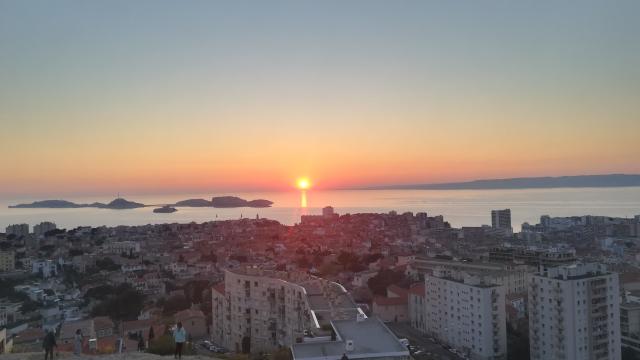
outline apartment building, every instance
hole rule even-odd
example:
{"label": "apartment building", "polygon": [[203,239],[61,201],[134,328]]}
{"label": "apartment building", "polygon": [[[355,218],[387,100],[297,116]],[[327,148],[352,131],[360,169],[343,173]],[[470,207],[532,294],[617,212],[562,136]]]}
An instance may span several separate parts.
{"label": "apartment building", "polygon": [[14,251],[1,251],[0,249],[0,272],[10,272],[15,270],[15,255]]}
{"label": "apartment building", "polygon": [[452,271],[445,269],[436,269],[432,275],[425,275],[425,315],[426,333],[436,338],[454,348],[459,352],[473,359],[506,359],[506,331],[505,290],[504,286],[492,283],[481,276]]}
{"label": "apartment building", "polygon": [[505,209],[503,210],[492,210],[491,212],[492,224],[492,228],[497,229],[505,229],[512,230],[511,221],[511,209]]}
{"label": "apartment building", "polygon": [[244,268],[225,271],[224,285],[215,286],[212,291],[212,325],[211,332],[213,341],[235,351],[249,353],[255,353],[261,351],[271,351],[281,346],[289,346],[303,339],[305,335],[321,335],[330,327],[330,320],[354,319],[361,311],[355,304],[346,290],[340,285],[305,273],[268,271],[255,268]]}
{"label": "apartment building", "polygon": [[620,304],[620,314],[621,336],[621,345],[632,349],[636,352],[640,353],[640,299],[630,299],[628,298]]}
{"label": "apartment building", "polygon": [[426,332],[425,313],[426,308],[425,305],[425,287],[424,283],[418,283],[411,286],[409,290],[408,299],[408,306],[409,320],[412,327],[422,332]]}
{"label": "apartment building", "polygon": [[33,226],[33,233],[37,236],[41,236],[45,235],[48,231],[55,230],[57,227],[55,223],[46,221],[41,223]]}
{"label": "apartment building", "polygon": [[569,360],[586,359],[601,360],[599,359],[616,360],[621,359],[620,304],[618,276],[607,271],[605,265],[593,263],[577,263],[575,264],[548,268],[540,265],[537,273],[531,276],[529,291],[529,315],[530,349],[531,359],[564,359]]}
{"label": "apartment building", "polygon": [[27,224],[13,224],[8,226],[7,226],[5,230],[6,235],[14,235],[18,237],[23,236],[28,236],[29,234],[29,225]]}

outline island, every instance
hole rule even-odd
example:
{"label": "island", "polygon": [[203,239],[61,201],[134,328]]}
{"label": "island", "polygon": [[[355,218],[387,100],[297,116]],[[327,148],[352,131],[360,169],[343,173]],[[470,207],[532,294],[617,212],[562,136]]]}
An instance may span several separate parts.
{"label": "island", "polygon": [[212,206],[218,208],[224,208],[247,207],[260,208],[269,207],[274,203],[268,200],[260,199],[248,201],[244,199],[238,197],[232,196],[224,196],[222,197],[213,197],[211,201]]}
{"label": "island", "polygon": [[203,199],[189,199],[187,200],[179,201],[174,204],[173,205],[173,206],[184,207],[212,207],[212,205],[211,201]]}
{"label": "island", "polygon": [[167,205],[159,208],[154,209],[153,212],[156,213],[172,213],[177,211],[178,210],[174,207],[172,207]]}
{"label": "island", "polygon": [[9,208],[91,208],[112,209],[116,210],[131,209],[145,207],[146,205],[121,198],[117,198],[106,204],[97,202],[89,204],[79,204],[64,200],[49,200],[37,201],[26,204],[10,205]]}
{"label": "island", "polygon": [[[214,197],[210,200],[202,199],[190,199],[176,202],[175,204],[169,204],[153,210],[157,213],[169,213],[177,211],[176,207],[203,207],[226,208],[246,207],[257,208],[264,208],[273,206],[273,202],[265,199],[246,200],[235,196],[223,196],[221,197]],[[150,206],[121,198],[117,198],[106,204],[98,202],[87,204],[80,204],[64,200],[48,200],[36,201],[29,203],[13,205],[9,205],[9,208],[54,208],[58,209],[65,208],[89,208],[112,209],[117,210],[132,209]]]}
{"label": "island", "polygon": [[213,197],[210,201],[205,199],[190,199],[177,202],[171,206],[182,207],[203,207],[226,208],[246,207],[259,208],[271,207],[274,202],[265,199],[247,200],[234,196],[223,196],[221,197]]}

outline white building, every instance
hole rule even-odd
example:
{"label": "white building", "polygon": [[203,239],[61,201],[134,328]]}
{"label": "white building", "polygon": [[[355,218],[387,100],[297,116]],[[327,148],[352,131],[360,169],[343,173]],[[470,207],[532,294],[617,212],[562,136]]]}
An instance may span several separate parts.
{"label": "white building", "polygon": [[305,338],[304,342],[293,344],[291,347],[293,360],[339,360],[345,355],[350,359],[408,360],[411,358],[408,350],[392,332],[377,318],[367,318],[363,315],[356,319],[332,321],[330,325],[336,338]]}
{"label": "white building", "polygon": [[425,320],[427,333],[452,347],[473,359],[506,359],[506,330],[505,291],[504,286],[488,282],[483,277],[460,273],[456,273],[443,269],[436,269],[433,275],[425,275],[426,294],[425,299]]}
{"label": "white building", "polygon": [[19,237],[20,236],[27,236],[29,233],[29,225],[27,224],[14,224],[6,227],[6,232],[5,230],[6,235],[12,235],[12,234]]}
{"label": "white building", "polygon": [[631,299],[628,295],[625,302],[624,300],[620,305],[621,342],[622,346],[630,348],[637,352],[640,352],[640,299]]}
{"label": "white building", "polygon": [[267,271],[253,268],[226,270],[224,286],[213,287],[212,298],[212,337],[215,342],[237,352],[247,352],[272,351],[281,346],[289,346],[302,340],[304,336],[311,333],[320,336],[330,324],[330,320],[343,319],[356,319],[357,314],[362,314],[344,288],[338,284],[303,273]]}
{"label": "white building", "polygon": [[41,222],[41,223],[34,226],[33,231],[36,236],[42,236],[47,232],[51,230],[55,230],[57,228],[56,224],[51,222],[45,221],[46,222]]}
{"label": "white building", "polygon": [[574,264],[548,268],[541,266],[537,274],[531,276],[529,291],[529,315],[530,349],[531,359],[565,359],[569,360],[586,359],[607,359],[616,360],[621,358],[620,320],[618,275],[607,272],[604,265],[592,263],[582,264]]}
{"label": "white building", "polygon": [[40,260],[32,262],[32,274],[42,274],[43,278],[48,278],[57,275],[57,268],[56,263],[52,260]]}

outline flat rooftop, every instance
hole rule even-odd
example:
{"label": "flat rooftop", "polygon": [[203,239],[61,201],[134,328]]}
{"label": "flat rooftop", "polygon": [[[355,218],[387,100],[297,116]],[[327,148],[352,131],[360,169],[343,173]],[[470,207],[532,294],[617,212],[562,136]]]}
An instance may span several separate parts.
{"label": "flat rooftop", "polygon": [[[401,344],[396,336],[377,318],[367,318],[361,321],[353,320],[336,320],[331,322],[336,332],[337,337],[335,341],[326,341],[310,342],[295,344],[292,347],[293,358],[299,360],[323,360],[340,359],[344,353],[351,359],[360,358],[393,357],[409,356],[409,352],[407,348]],[[351,351],[346,350],[346,340],[352,340],[355,348]]]}

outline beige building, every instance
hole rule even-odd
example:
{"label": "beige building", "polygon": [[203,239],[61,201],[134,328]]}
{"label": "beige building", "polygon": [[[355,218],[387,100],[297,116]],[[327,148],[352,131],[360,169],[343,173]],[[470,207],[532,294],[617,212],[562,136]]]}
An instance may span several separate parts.
{"label": "beige building", "polygon": [[0,272],[10,272],[15,270],[15,255],[14,251],[0,251]]}
{"label": "beige building", "polygon": [[214,342],[233,351],[248,352],[271,351],[281,346],[290,346],[310,334],[319,335],[330,330],[330,321],[337,319],[355,319],[358,313],[362,313],[342,286],[304,273],[267,271],[254,268],[247,268],[239,270],[226,270],[224,286],[215,286],[212,291],[212,322],[211,335]]}
{"label": "beige building", "polygon": [[203,338],[207,336],[207,329],[206,318],[202,311],[198,310],[186,309],[175,314],[175,322],[181,322],[188,336],[192,339],[199,339]]}
{"label": "beige building", "polygon": [[392,285],[387,288],[387,292],[386,296],[375,296],[372,305],[372,313],[383,321],[386,322],[409,322],[408,307],[408,290]]}
{"label": "beige building", "polygon": [[409,321],[412,327],[422,332],[426,332],[425,295],[425,285],[422,281],[421,283],[415,284],[409,289],[408,300],[408,311]]}

